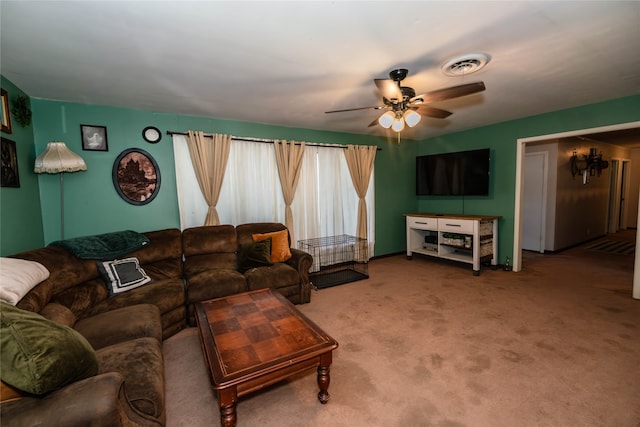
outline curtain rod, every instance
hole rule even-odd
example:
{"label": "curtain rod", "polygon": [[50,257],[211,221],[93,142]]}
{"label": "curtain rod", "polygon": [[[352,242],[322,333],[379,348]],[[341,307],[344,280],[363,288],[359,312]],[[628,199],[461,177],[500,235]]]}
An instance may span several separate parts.
{"label": "curtain rod", "polygon": [[[276,140],[269,139],[250,137],[240,137],[231,135],[232,139],[250,142],[269,143],[273,144]],[[338,148],[342,148],[346,149],[347,145],[338,144],[316,143],[309,142],[305,142],[305,145],[310,146],[318,146]],[[167,130],[166,133],[168,135],[189,135],[185,132],[172,131]],[[212,134],[206,134],[205,132],[204,137],[212,137]],[[381,151],[381,147],[377,147],[377,151]]]}

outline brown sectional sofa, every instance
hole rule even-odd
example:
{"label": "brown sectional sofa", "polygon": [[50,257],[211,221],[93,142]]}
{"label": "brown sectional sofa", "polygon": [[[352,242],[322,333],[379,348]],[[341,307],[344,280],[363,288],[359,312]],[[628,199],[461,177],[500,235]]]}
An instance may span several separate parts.
{"label": "brown sectional sofa", "polygon": [[277,290],[295,304],[310,302],[310,285],[308,274],[312,261],[311,256],[305,252],[290,247],[292,257],[285,262],[257,268],[252,268],[242,273],[238,267],[239,248],[253,242],[252,235],[284,230],[285,226],[278,223],[253,223],[236,226],[224,225],[213,227],[199,227],[183,230],[184,270],[187,289],[188,320],[191,325],[196,325],[193,310],[193,303],[246,291],[269,287]]}
{"label": "brown sectional sofa", "polygon": [[38,313],[46,319],[72,328],[86,338],[96,352],[99,368],[97,375],[72,383],[43,395],[26,395],[0,404],[0,414],[3,424],[20,426],[43,425],[55,419],[58,426],[87,425],[98,426],[139,425],[164,426],[164,367],[162,357],[162,341],[193,323],[193,305],[197,302],[263,287],[272,287],[296,304],[310,302],[310,286],[308,272],[313,260],[308,253],[291,248],[291,258],[286,261],[244,270],[239,267],[239,257],[245,245],[254,242],[251,235],[286,230],[284,225],[277,223],[254,223],[236,226],[226,225],[198,227],[184,230],[170,229],[143,233],[149,240],[149,245],[121,257],[137,257],[143,270],[152,278],[153,282],[114,296],[110,296],[94,260],[81,260],[60,246],[50,246],[17,254],[11,257],[39,262],[49,270],[50,276],[26,294],[16,305],[20,309]]}

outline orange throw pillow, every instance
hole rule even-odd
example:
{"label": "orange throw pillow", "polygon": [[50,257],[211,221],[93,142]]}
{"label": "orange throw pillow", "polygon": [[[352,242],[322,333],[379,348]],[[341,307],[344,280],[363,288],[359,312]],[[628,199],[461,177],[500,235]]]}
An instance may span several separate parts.
{"label": "orange throw pillow", "polygon": [[271,249],[271,262],[284,262],[291,258],[292,256],[289,246],[288,237],[288,230],[286,229],[280,231],[261,234],[253,234],[252,237],[253,241],[257,242],[268,238],[272,238]]}

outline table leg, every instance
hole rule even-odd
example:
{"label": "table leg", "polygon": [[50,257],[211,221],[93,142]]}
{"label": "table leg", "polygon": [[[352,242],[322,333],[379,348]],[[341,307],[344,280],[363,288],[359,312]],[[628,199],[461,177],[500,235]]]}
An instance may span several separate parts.
{"label": "table leg", "polygon": [[227,389],[219,390],[219,401],[221,421],[221,427],[235,427],[237,420],[236,408],[237,402],[237,387],[232,387]]}
{"label": "table leg", "polygon": [[330,366],[332,362],[332,354],[330,351],[328,354],[321,356],[319,365],[317,369],[318,374],[317,378],[317,382],[320,389],[318,396],[319,401],[323,404],[325,404],[328,402],[329,398],[328,388],[330,383]]}

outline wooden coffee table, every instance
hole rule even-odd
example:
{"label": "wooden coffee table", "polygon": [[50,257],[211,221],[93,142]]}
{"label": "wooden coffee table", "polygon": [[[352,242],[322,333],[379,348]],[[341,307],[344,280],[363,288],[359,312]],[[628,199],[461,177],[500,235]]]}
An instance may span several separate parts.
{"label": "wooden coffee table", "polygon": [[236,408],[237,398],[313,367],[317,367],[318,399],[323,404],[329,400],[330,367],[332,360],[332,352],[339,344],[299,311],[282,295],[270,289],[263,289],[194,304],[204,357],[208,367],[213,388],[218,392],[222,426],[234,426],[237,420]]}

